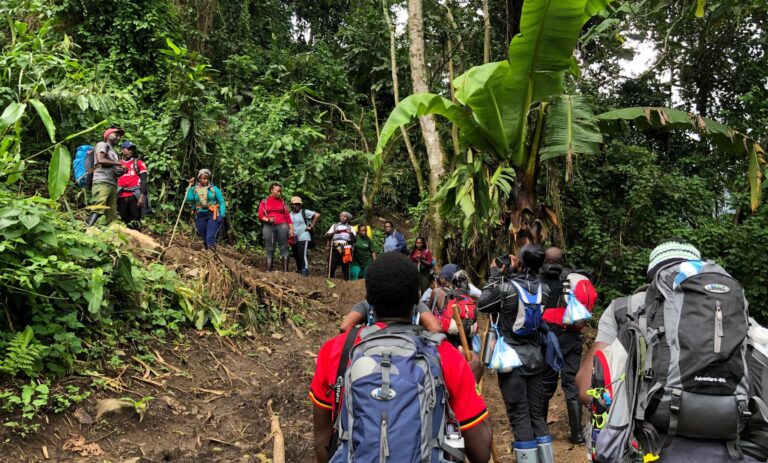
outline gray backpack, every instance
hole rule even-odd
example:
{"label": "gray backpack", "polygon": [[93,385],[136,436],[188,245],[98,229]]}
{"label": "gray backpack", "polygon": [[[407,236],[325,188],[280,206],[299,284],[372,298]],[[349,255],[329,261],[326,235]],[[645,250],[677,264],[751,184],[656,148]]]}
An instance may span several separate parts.
{"label": "gray backpack", "polygon": [[636,322],[639,384],[635,408],[636,437],[645,452],[658,455],[665,444],[676,435],[697,439],[725,440],[729,442],[729,452],[734,459],[739,457],[738,439],[748,419],[749,375],[747,349],[749,324],[747,305],[742,286],[721,267],[710,261],[688,261],[670,265],[659,271],[647,291],[645,305]]}

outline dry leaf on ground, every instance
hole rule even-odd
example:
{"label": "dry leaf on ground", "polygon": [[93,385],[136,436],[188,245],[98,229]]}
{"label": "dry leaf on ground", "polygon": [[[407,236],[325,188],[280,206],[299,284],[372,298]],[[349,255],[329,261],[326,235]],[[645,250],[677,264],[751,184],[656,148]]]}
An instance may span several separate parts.
{"label": "dry leaf on ground", "polygon": [[82,435],[76,435],[70,437],[63,445],[63,449],[69,451],[76,453],[83,457],[92,456],[98,456],[103,454],[103,451],[97,442],[87,443]]}

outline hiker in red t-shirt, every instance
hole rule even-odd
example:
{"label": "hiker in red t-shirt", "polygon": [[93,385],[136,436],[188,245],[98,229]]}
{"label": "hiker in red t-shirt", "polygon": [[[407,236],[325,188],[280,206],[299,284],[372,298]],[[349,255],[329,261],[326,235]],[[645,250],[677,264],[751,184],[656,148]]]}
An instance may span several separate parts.
{"label": "hiker in red t-shirt", "polygon": [[145,214],[148,204],[148,172],[145,163],[139,159],[136,152],[137,148],[135,144],[130,141],[126,141],[121,144],[121,164],[126,172],[117,179],[118,189],[117,210],[123,222],[132,228],[139,228],[141,219]]}
{"label": "hiker in red t-shirt", "polygon": [[[368,269],[366,280],[366,297],[376,313],[377,324],[358,331],[356,327],[330,340],[323,345],[318,354],[315,373],[309,393],[313,406],[313,418],[316,461],[324,463],[332,457],[329,453],[330,444],[334,433],[334,420],[338,413],[346,413],[342,399],[343,395],[335,387],[340,372],[339,366],[347,337],[351,332],[356,336],[355,345],[365,340],[369,345],[378,336],[389,332],[398,333],[408,330],[418,337],[424,330],[411,324],[413,307],[418,301],[418,273],[414,264],[404,255],[397,253],[387,253],[378,258]],[[443,339],[437,346],[438,354],[449,405],[464,439],[464,448],[467,456],[471,462],[487,462],[490,457],[492,433],[490,426],[486,421],[488,414],[483,398],[477,393],[476,380],[481,377],[483,368],[475,355],[471,366],[457,349]],[[388,428],[395,429],[404,424],[397,422],[398,415],[388,416]],[[382,441],[402,439],[402,435],[395,435],[394,429],[390,435],[382,434]],[[343,439],[371,438],[356,435],[357,428],[353,428]],[[347,376],[351,379],[357,367],[359,359]],[[355,347],[348,352],[347,361],[354,355]],[[419,422],[406,424],[418,429]],[[374,362],[373,357],[366,357],[362,361]],[[398,392],[396,388],[390,397],[396,397]],[[376,443],[380,445],[377,430]],[[356,408],[355,413],[365,412]],[[339,454],[340,461],[347,461]],[[391,443],[388,450],[394,451]],[[424,444],[435,446],[435,442]]]}
{"label": "hiker in red t-shirt", "polygon": [[270,187],[270,195],[265,199],[260,202],[258,212],[259,219],[263,224],[263,236],[265,241],[266,259],[267,259],[266,268],[267,272],[272,271],[275,246],[275,241],[277,241],[280,249],[280,255],[282,259],[283,271],[287,272],[289,263],[289,236],[293,235],[293,225],[289,210],[287,205],[281,197],[282,187],[279,183],[273,183]]}

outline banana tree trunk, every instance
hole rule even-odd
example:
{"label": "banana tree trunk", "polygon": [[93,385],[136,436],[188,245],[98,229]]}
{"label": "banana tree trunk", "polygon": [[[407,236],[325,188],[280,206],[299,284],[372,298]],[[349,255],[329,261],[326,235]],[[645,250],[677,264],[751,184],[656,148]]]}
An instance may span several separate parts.
{"label": "banana tree trunk", "polygon": [[[413,87],[413,93],[424,93],[428,91],[423,30],[423,9],[421,0],[408,0],[408,27],[410,42],[409,52]],[[429,177],[429,189],[431,199],[436,195],[445,172],[445,154],[440,141],[434,117],[430,116],[421,116],[419,120],[425,142],[430,170]],[[429,236],[430,242],[434,255],[442,258],[444,246],[443,220],[439,214],[439,204],[430,199],[429,210],[430,231]]]}

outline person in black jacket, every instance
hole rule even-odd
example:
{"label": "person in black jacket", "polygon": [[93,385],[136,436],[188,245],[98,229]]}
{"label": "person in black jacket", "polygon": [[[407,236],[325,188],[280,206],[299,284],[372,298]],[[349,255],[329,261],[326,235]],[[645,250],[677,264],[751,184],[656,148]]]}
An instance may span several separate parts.
{"label": "person in black jacket", "polygon": [[[510,256],[511,262],[510,266],[519,273],[510,274],[506,264],[499,268],[495,259],[491,264],[489,281],[476,305],[481,312],[498,314],[500,333],[504,341],[516,351],[523,365],[507,373],[498,373],[498,382],[515,439],[514,448],[517,461],[548,463],[553,463],[552,442],[545,417],[543,376],[545,360],[540,339],[542,301],[548,297],[549,290],[539,277],[539,270],[544,262],[544,251],[540,245],[526,245],[520,250],[519,257]],[[521,299],[520,290],[527,292],[523,296],[535,298],[539,304],[524,304]]]}

